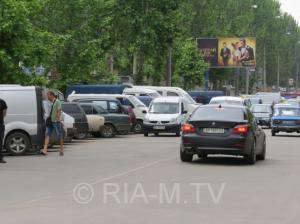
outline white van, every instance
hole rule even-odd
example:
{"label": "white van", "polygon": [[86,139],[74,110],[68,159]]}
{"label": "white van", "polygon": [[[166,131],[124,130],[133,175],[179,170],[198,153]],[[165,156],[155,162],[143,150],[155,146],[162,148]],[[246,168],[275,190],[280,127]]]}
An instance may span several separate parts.
{"label": "white van", "polygon": [[143,88],[147,89],[156,90],[161,96],[168,97],[172,96],[175,97],[181,97],[185,99],[188,106],[187,110],[189,115],[190,114],[194,111],[194,110],[200,106],[200,105],[196,103],[192,97],[184,90],[182,88],[176,87],[158,86],[134,86],[132,87],[139,88]]}
{"label": "white van", "polygon": [[137,87],[133,87],[131,88],[126,88],[123,90],[123,94],[125,95],[142,96],[147,96],[152,97],[154,98],[162,96],[155,90],[143,88]]}
{"label": "white van", "polygon": [[42,88],[31,86],[9,85],[0,85],[0,98],[6,101],[8,107],[7,114],[5,121],[6,126],[5,130],[4,139],[4,149],[8,152],[15,155],[20,155],[30,151],[37,151],[43,145],[45,130],[45,124],[43,116],[43,92]]}
{"label": "white van", "polygon": [[146,116],[143,124],[144,132],[144,136],[148,136],[149,133],[154,133],[156,136],[160,133],[174,133],[178,136],[180,136],[181,129],[181,125],[187,120],[188,116],[188,112],[185,106],[185,99],[180,97],[162,97],[158,98],[155,98],[150,105],[149,110]]}
{"label": "white van", "polygon": [[112,94],[79,94],[73,93],[69,95],[67,100],[71,102],[74,101],[90,100],[109,99],[118,99],[122,105],[133,107],[132,108],[138,122],[142,125],[142,123],[144,119],[148,109],[139,99],[134,96],[130,95]]}

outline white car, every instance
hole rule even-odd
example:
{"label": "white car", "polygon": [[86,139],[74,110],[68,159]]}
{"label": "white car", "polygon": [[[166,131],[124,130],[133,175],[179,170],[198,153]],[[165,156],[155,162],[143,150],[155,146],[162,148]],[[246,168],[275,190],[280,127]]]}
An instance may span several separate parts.
{"label": "white car", "polygon": [[245,106],[249,108],[251,107],[251,101],[248,99],[244,99],[240,97],[222,96],[220,97],[214,97],[211,99],[209,104],[221,104],[232,105],[241,106]]}
{"label": "white car", "polygon": [[161,97],[159,98],[155,98],[150,105],[148,113],[147,113],[143,124],[144,134],[147,137],[149,133],[154,133],[156,136],[160,133],[174,133],[178,136],[180,136],[181,128],[182,124],[187,120],[188,114],[187,108],[184,105],[184,99],[180,97]]}
{"label": "white car", "polygon": [[194,110],[200,106],[200,105],[196,103],[192,97],[184,90],[178,87],[160,86],[134,86],[132,87],[139,88],[143,88],[147,89],[156,90],[161,96],[166,97],[181,97],[185,99],[185,101],[187,108],[188,114],[191,114]]}
{"label": "white car", "polygon": [[133,87],[131,88],[126,88],[123,90],[123,94],[125,95],[142,96],[147,96],[152,97],[154,98],[162,96],[155,90],[143,88],[137,87]]}

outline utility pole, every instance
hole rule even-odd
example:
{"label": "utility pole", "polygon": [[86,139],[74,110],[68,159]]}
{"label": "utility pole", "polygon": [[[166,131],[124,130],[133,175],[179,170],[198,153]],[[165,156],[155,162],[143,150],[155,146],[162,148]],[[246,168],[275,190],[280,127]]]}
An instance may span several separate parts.
{"label": "utility pole", "polygon": [[167,75],[166,82],[166,86],[171,86],[172,82],[172,47],[169,47],[168,50],[167,68]]}
{"label": "utility pole", "polygon": [[250,68],[247,67],[246,70],[246,79],[245,94],[248,95],[249,93],[249,84],[250,72]]}
{"label": "utility pole", "polygon": [[279,91],[280,83],[280,56],[278,52],[277,61],[277,91]]}
{"label": "utility pole", "polygon": [[267,84],[266,77],[267,79],[266,74],[266,46],[264,42],[263,57],[264,70],[263,77],[263,87],[264,91],[267,91]]}
{"label": "utility pole", "polygon": [[298,94],[298,90],[299,86],[298,87],[299,83],[299,65],[297,61],[297,67],[296,71],[297,69],[296,74],[296,91]]}

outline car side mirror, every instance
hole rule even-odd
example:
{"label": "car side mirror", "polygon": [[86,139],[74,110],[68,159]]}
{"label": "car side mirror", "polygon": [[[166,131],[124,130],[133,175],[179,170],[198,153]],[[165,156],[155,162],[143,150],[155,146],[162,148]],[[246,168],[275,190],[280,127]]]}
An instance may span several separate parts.
{"label": "car side mirror", "polygon": [[145,110],[143,110],[142,113],[145,114],[148,112]]}
{"label": "car side mirror", "polygon": [[182,114],[187,114],[189,112],[185,110],[186,111],[182,111]]}

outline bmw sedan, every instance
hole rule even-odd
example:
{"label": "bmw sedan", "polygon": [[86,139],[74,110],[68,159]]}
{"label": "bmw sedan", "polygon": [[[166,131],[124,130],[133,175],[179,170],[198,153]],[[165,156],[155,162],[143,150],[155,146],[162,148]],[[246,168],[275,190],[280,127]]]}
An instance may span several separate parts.
{"label": "bmw sedan", "polygon": [[258,160],[265,160],[266,152],[266,136],[262,128],[258,126],[253,115],[247,107],[224,105],[208,105],[199,107],[182,127],[182,132],[180,152],[180,157],[183,162],[189,162],[193,160],[193,155],[197,154],[199,158],[204,158],[211,154],[216,154],[242,156],[248,164],[254,164],[258,158]]}

